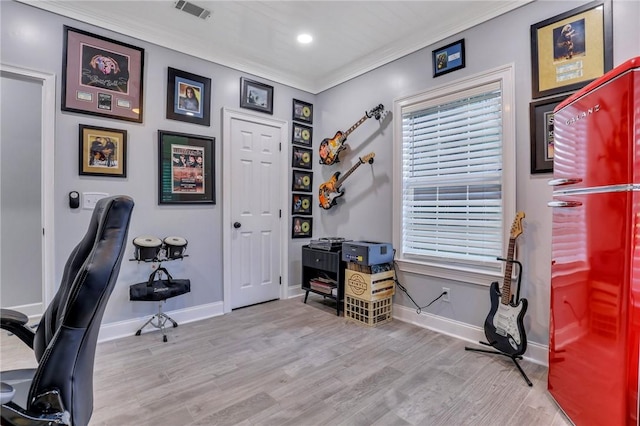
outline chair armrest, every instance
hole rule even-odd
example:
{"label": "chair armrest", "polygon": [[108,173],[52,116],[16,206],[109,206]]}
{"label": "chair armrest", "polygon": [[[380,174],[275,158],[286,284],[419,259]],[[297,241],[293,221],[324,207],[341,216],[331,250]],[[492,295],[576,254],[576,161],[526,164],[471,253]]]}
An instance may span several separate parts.
{"label": "chair armrest", "polygon": [[21,340],[31,348],[33,349],[34,339],[34,332],[26,325],[28,321],[28,317],[20,312],[8,309],[0,309],[0,328],[4,329],[16,335]]}
{"label": "chair armrest", "polygon": [[2,405],[3,405],[13,400],[14,394],[15,396],[15,389],[10,385],[6,383],[2,382],[0,382],[1,387],[0,392],[0,400]]}

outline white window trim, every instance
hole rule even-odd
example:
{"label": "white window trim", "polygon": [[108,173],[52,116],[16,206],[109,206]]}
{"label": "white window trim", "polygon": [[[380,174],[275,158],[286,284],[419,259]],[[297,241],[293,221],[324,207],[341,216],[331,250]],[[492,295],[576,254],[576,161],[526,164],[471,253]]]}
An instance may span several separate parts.
{"label": "white window trim", "polygon": [[411,108],[418,104],[432,99],[444,97],[452,93],[495,82],[500,82],[502,89],[503,156],[503,169],[502,180],[504,213],[503,228],[503,235],[508,236],[516,210],[516,161],[515,90],[514,63],[500,67],[413,95],[394,100],[393,112],[395,117],[393,139],[393,211],[392,215],[393,231],[393,243],[396,248],[396,261],[400,271],[488,286],[494,281],[500,280],[503,275],[457,265],[449,267],[407,257],[402,252],[401,232],[402,226],[402,118],[403,109]]}

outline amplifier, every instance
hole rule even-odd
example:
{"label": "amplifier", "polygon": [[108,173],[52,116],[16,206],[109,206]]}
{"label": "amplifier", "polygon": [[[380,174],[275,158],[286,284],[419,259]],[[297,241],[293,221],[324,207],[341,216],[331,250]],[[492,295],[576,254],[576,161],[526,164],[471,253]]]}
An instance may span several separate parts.
{"label": "amplifier", "polygon": [[342,242],[342,260],[346,262],[354,262],[361,265],[374,265],[393,262],[393,254],[394,256],[392,245],[389,243],[385,243],[361,241]]}

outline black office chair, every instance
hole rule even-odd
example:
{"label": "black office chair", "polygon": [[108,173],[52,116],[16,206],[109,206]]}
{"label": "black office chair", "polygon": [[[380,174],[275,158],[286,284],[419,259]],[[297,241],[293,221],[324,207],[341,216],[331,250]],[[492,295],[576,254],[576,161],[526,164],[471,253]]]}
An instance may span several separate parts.
{"label": "black office chair", "polygon": [[127,240],[127,234],[134,202],[128,196],[114,196],[102,199],[96,204],[87,232],[68,258],[59,289],[44,314],[35,332],[26,325],[28,318],[21,313],[5,309],[0,312],[0,327],[14,334],[33,349],[38,363],[37,368],[1,372],[1,413],[2,425],[63,425],[84,426],[88,424],[93,410],[93,369],[98,334],[105,307],[117,279]]}

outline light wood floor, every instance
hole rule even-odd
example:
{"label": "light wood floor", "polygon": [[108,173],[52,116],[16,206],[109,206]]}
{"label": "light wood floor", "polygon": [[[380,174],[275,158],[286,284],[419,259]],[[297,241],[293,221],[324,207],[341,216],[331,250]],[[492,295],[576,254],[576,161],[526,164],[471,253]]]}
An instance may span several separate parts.
{"label": "light wood floor", "polygon": [[[534,384],[529,388],[508,358],[465,351],[466,342],[395,320],[376,327],[367,327],[336,316],[333,306],[323,304],[320,296],[310,295],[306,305],[298,299],[271,302],[234,311],[230,314],[169,329],[168,343],[163,343],[159,331],[99,344],[96,357],[92,426],[295,425],[543,425],[563,426],[570,424],[546,392],[546,368],[523,360],[521,364]],[[2,333],[0,343],[2,370],[34,365],[33,357],[16,338]]]}

